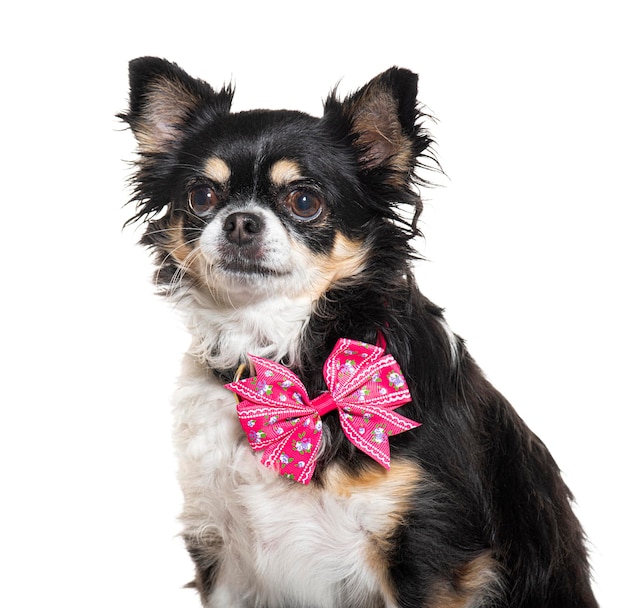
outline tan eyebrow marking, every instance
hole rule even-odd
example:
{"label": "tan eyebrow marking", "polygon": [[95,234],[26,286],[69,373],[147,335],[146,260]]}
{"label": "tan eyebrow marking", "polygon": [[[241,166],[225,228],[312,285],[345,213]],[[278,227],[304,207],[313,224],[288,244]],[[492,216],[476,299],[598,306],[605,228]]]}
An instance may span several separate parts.
{"label": "tan eyebrow marking", "polygon": [[213,156],[207,159],[204,166],[204,172],[207,178],[216,183],[223,185],[227,183],[231,176],[231,172],[230,168],[225,161],[218,157]]}
{"label": "tan eyebrow marking", "polygon": [[275,186],[285,186],[292,182],[303,179],[303,177],[301,169],[297,162],[287,159],[281,159],[272,166],[269,173],[271,180]]}

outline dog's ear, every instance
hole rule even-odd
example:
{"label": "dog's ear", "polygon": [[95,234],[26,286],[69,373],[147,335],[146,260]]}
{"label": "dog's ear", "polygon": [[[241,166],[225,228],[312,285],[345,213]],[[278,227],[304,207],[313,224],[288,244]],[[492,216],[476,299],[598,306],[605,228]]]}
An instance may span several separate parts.
{"label": "dog's ear", "polygon": [[159,153],[172,148],[184,133],[185,127],[197,113],[201,113],[209,118],[229,112],[233,95],[232,87],[225,87],[218,93],[204,81],[193,78],[175,64],[156,57],[141,57],[131,61],[129,65],[130,101],[128,113],[118,115],[129,124],[138,142],[140,151],[144,153]]}
{"label": "dog's ear", "polygon": [[327,101],[325,108],[325,116],[340,113],[343,121],[347,128],[351,143],[356,148],[359,169],[364,175],[376,176],[378,182],[389,186],[402,187],[411,181],[414,168],[417,164],[417,157],[424,152],[431,142],[430,138],[419,122],[420,114],[417,103],[417,90],[418,76],[409,70],[394,67],[376,77],[366,85],[340,103],[333,92]]}

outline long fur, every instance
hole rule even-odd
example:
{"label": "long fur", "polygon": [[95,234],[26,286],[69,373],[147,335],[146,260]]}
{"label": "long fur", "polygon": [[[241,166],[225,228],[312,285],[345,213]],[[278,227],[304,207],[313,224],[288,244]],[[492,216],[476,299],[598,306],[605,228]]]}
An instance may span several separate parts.
{"label": "long fur", "polygon": [[[134,180],[136,212],[132,219],[147,222],[142,242],[155,253],[157,285],[184,316],[192,338],[174,397],[175,437],[184,502],[182,518],[185,539],[197,572],[194,584],[204,606],[215,608],[412,607],[591,608],[597,605],[592,594],[583,532],[570,507],[571,495],[547,449],[487,380],[444,319],[441,311],[418,290],[411,269],[416,255],[410,246],[421,209],[418,169],[431,158],[431,139],[416,101],[417,75],[393,67],[342,101],[332,92],[319,119],[290,110],[231,113],[232,87],[218,91],[165,60],[143,57],[130,63],[130,108],[121,116],[136,134],[139,155]],[[406,377],[414,400],[397,410],[423,426],[391,438],[392,466],[388,472],[345,440],[335,411],[325,415],[323,443],[312,483],[304,487],[260,465],[237,421],[234,396],[223,387],[249,353],[283,362],[299,375],[312,396],[325,390],[320,369],[338,338],[346,337],[374,343],[380,331]],[[412,207],[413,221],[401,212]]]}

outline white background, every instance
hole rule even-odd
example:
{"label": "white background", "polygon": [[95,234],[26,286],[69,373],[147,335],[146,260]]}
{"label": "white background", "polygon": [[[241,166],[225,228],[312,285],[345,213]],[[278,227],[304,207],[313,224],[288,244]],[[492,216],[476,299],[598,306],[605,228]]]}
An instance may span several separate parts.
{"label": "white background", "polygon": [[181,589],[193,573],[177,535],[180,500],[170,439],[169,398],[187,340],[175,315],[153,295],[147,254],[134,244],[140,232],[120,229],[132,209],[122,209],[134,140],[113,117],[127,103],[127,60],[145,54],[164,56],[217,86],[232,79],[236,84],[235,109],[287,107],[319,114],[327,91],[341,80],[340,91],[349,92],[393,64],[420,72],[421,99],[440,122],[431,126],[447,178],[439,177],[442,187],[426,191],[422,228],[426,238],[416,244],[428,260],[417,265],[418,281],[427,295],[446,308],[449,321],[490,377],[553,452],[578,500],[577,511],[589,535],[598,598],[605,607],[623,603],[624,386],[624,169],[625,165],[624,22],[618,2],[360,2],[190,3],[184,2],[14,3],[2,15],[1,127],[2,285],[0,452],[0,605],[12,608],[51,605],[76,607],[199,606],[193,592]]}

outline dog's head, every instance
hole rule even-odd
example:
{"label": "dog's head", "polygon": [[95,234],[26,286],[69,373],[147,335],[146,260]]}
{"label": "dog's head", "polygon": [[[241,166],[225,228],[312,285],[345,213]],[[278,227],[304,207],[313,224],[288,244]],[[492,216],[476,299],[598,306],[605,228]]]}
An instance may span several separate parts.
{"label": "dog's head", "polygon": [[144,219],[148,223],[142,242],[157,251],[159,268],[156,281],[170,293],[181,286],[192,286],[219,300],[231,302],[279,292],[289,296],[310,295],[314,299],[335,284],[361,275],[377,256],[389,264],[394,255],[406,262],[409,256],[408,242],[414,233],[414,223],[398,212],[400,205],[412,205],[415,220],[421,209],[415,170],[431,144],[416,103],[417,75],[395,67],[381,74],[358,91],[341,102],[333,92],[326,101],[323,115],[319,118],[292,111],[255,111],[230,113],[233,91],[229,86],[217,91],[203,81],[192,78],[172,62],[147,57],[130,62],[130,108],[122,117],[130,126],[138,142],[139,159],[134,181],[137,212],[133,219]]}

